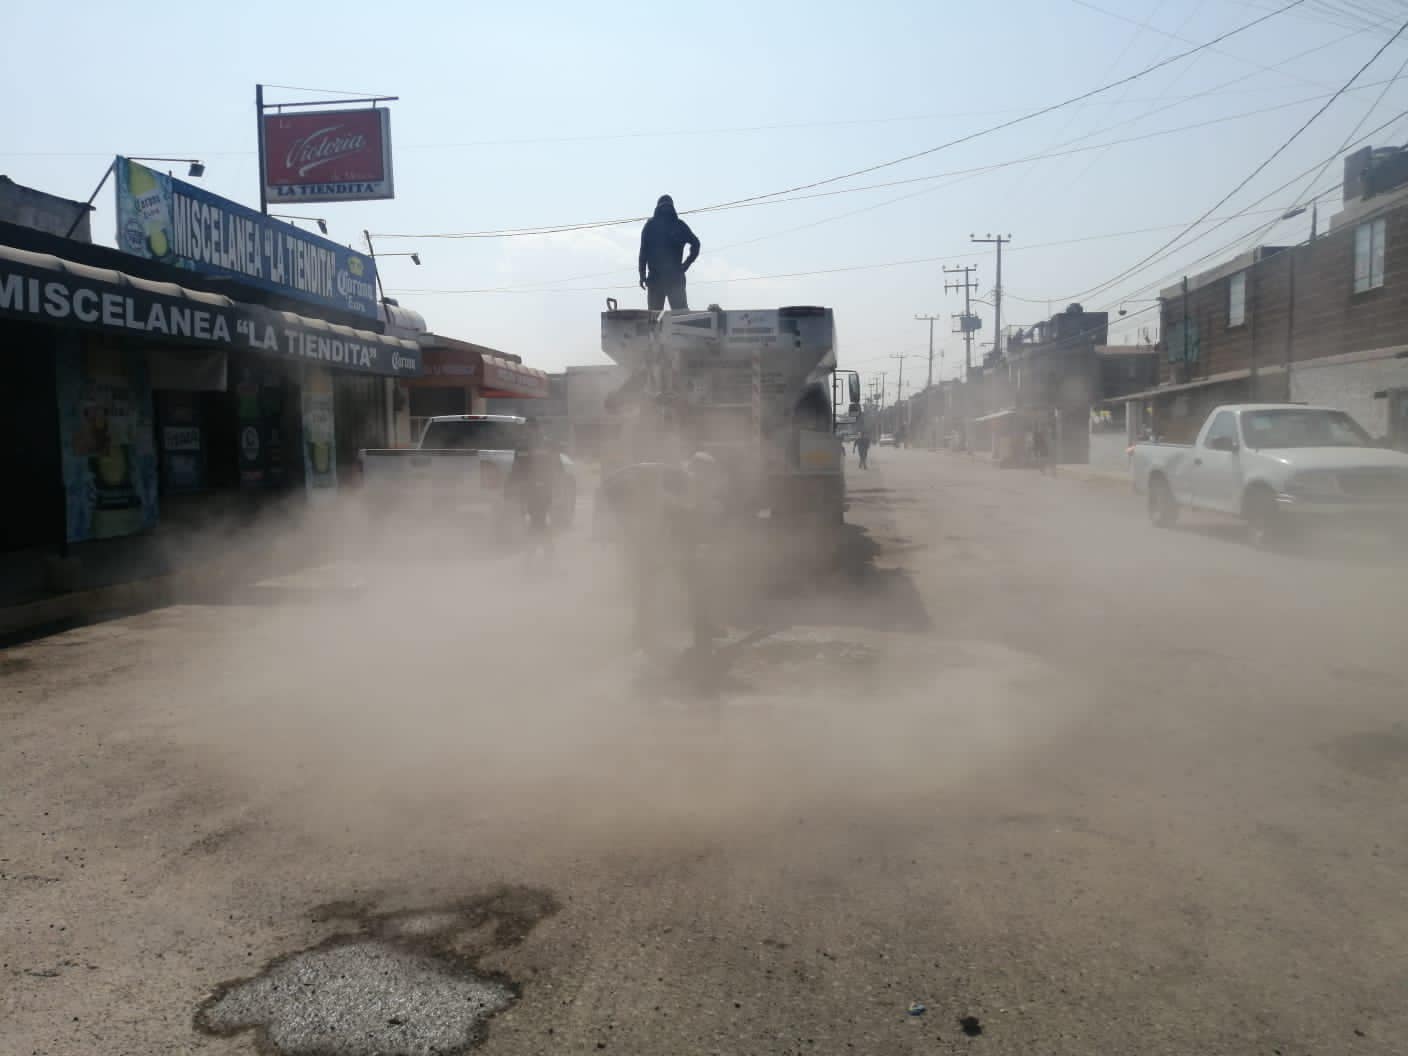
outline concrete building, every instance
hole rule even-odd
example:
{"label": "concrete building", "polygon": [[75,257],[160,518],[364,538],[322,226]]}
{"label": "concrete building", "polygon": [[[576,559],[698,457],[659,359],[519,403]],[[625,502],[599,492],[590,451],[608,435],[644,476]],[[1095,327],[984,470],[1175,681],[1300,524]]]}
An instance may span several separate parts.
{"label": "concrete building", "polygon": [[18,184],[5,175],[0,175],[0,221],[84,243],[91,243],[90,208],[86,203],[74,201]]}
{"label": "concrete building", "polygon": [[1345,158],[1342,211],[1331,218],[1329,231],[1298,246],[1260,246],[1161,291],[1162,352],[1158,385],[1119,398],[1138,402],[1140,414],[1129,417],[1170,440],[1190,440],[1211,406],[1250,399],[1325,403],[1348,411],[1370,432],[1400,446],[1408,446],[1408,156],[1405,148],[1364,149]]}

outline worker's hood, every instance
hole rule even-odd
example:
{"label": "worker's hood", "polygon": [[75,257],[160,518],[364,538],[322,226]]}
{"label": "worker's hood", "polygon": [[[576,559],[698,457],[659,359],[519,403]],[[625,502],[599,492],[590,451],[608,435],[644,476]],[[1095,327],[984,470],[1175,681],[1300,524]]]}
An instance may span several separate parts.
{"label": "worker's hood", "polygon": [[678,215],[671,195],[664,195],[659,198],[653,215],[655,219],[678,219]]}

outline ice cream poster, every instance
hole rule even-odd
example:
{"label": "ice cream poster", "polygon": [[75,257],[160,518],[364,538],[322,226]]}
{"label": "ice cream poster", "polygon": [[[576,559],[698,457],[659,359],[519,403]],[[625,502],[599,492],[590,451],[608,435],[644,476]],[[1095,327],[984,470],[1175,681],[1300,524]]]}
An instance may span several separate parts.
{"label": "ice cream poster", "polygon": [[155,525],[158,513],[156,456],[151,392],[147,382],[145,360],[141,353],[103,344],[74,342],[59,348],[56,363],[68,542],[130,535]]}

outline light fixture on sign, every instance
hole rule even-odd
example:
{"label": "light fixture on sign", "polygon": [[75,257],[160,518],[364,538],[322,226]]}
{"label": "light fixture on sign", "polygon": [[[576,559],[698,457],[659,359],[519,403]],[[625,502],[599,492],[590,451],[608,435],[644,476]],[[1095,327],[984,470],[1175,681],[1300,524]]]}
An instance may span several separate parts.
{"label": "light fixture on sign", "polygon": [[269,213],[267,215],[277,218],[293,221],[299,220],[315,222],[321,234],[327,235],[328,231],[327,223],[324,218],[314,217],[297,216],[288,214],[281,214]]}

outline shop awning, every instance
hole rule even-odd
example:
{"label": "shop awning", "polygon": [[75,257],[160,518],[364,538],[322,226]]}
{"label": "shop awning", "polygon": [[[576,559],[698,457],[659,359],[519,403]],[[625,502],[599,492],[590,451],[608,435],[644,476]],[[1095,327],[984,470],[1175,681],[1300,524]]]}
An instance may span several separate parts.
{"label": "shop awning", "polygon": [[334,324],[318,318],[271,309],[173,283],[150,280],[116,270],[91,266],[51,255],[0,245],[0,315],[56,326],[68,326],[180,346],[247,350],[364,373],[413,377],[420,373],[421,350],[415,341]]}
{"label": "shop awning", "polygon": [[[1247,380],[1253,374],[1249,368],[1210,375],[1204,378],[1182,383],[1163,385],[1155,388],[1108,398],[1103,403],[1111,404],[1158,398],[1163,396],[1185,392],[1217,385]],[[1277,365],[1270,365],[1260,369],[1260,374],[1276,374],[1284,372],[1284,367]]]}
{"label": "shop awning", "polygon": [[546,372],[525,366],[511,358],[486,347],[434,334],[421,336],[423,371],[413,384],[425,387],[475,387],[482,396],[490,398],[545,398],[550,394]]}

